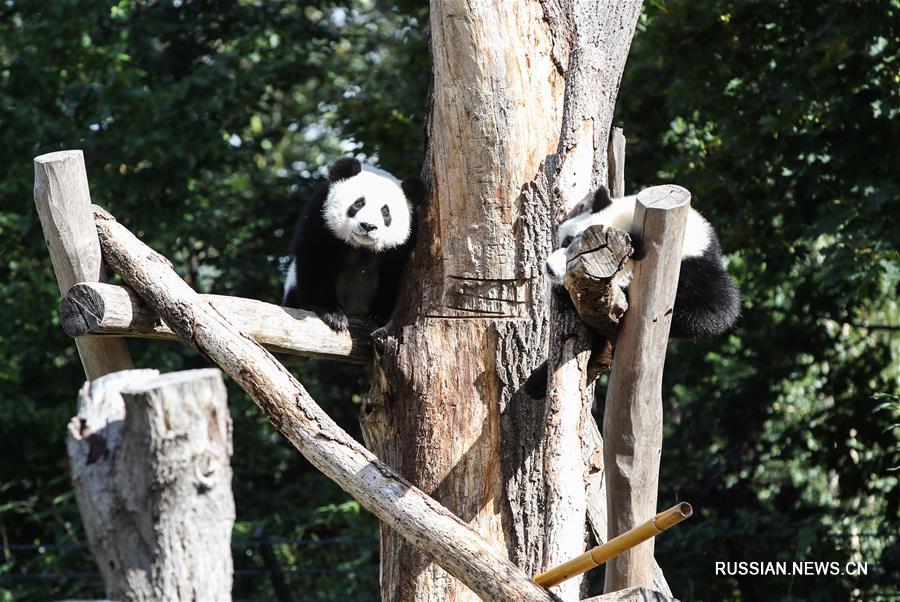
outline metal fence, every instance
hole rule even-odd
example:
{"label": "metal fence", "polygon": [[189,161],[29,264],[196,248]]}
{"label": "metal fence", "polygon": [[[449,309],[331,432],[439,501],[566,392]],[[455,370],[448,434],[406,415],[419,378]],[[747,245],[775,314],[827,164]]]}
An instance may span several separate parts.
{"label": "metal fence", "polygon": [[[267,536],[263,528],[258,528],[250,538],[239,538],[232,541],[234,564],[234,602],[268,601],[289,602],[360,602],[380,599],[378,588],[378,540],[374,538],[342,538],[298,539]],[[8,560],[0,570],[0,589],[10,590],[15,600],[35,598],[44,584],[48,593],[57,590],[57,586],[83,584],[82,592],[102,597],[103,587],[101,575],[93,564],[88,546],[84,543],[38,544],[30,543],[9,543],[0,545]],[[54,566],[83,566],[83,570],[15,571],[16,566],[41,564],[41,557],[50,557]],[[9,562],[11,554],[32,556],[17,562]],[[308,591],[329,590],[332,594],[308,596]],[[338,592],[355,592],[351,597],[342,596]]]}

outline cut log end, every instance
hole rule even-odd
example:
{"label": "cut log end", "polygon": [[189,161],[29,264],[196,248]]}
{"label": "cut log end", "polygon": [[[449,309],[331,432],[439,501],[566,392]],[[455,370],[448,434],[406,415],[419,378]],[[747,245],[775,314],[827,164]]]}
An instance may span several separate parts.
{"label": "cut log end", "polygon": [[672,184],[666,185],[654,186],[641,191],[638,196],[638,202],[642,204],[649,209],[667,210],[674,209],[689,204],[691,199],[690,191],[680,186]]}
{"label": "cut log end", "polygon": [[569,254],[565,283],[566,288],[581,319],[595,331],[609,338],[615,338],[622,317],[628,306],[624,290],[630,277],[630,266],[627,261],[633,252],[630,236],[623,231],[601,226],[592,226],[586,229]]}
{"label": "cut log end", "polygon": [[89,287],[75,285],[60,302],[59,309],[61,327],[66,334],[73,337],[82,336],[93,331],[100,326],[105,310],[103,298],[97,291]]}
{"label": "cut log end", "polygon": [[83,152],[80,150],[63,150],[40,155],[34,158],[34,164],[43,165],[66,161],[74,158],[80,160],[83,156]]}

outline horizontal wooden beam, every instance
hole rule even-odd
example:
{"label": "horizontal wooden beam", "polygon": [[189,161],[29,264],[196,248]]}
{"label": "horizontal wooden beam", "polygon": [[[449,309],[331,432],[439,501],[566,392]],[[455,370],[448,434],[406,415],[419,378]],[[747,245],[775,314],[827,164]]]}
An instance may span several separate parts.
{"label": "horizontal wooden beam", "polygon": [[[365,363],[371,360],[372,352],[370,332],[377,327],[374,323],[358,320],[351,320],[349,332],[335,333],[313,313],[305,310],[283,307],[252,299],[215,295],[200,295],[203,299],[238,329],[274,353]],[[92,282],[75,284],[60,302],[60,318],[63,331],[71,337],[94,336],[120,336],[175,340],[179,338],[153,310],[147,307],[130,288]]]}

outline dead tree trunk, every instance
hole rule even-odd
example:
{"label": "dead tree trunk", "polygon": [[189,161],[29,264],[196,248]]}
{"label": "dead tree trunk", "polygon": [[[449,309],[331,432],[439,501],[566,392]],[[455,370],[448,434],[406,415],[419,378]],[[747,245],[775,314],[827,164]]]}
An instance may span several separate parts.
{"label": "dead tree trunk", "polygon": [[232,579],[231,534],[235,513],[231,487],[231,425],[224,383],[218,370],[185,371],[162,376],[155,370],[129,370],[110,374],[86,383],[78,398],[78,415],[70,421],[67,445],[76,496],[90,545],[104,579],[109,600],[230,600]]}
{"label": "dead tree trunk", "polygon": [[[574,313],[557,312],[549,303],[541,264],[550,249],[553,222],[598,184],[607,182],[607,143],[616,94],[641,4],[640,0],[555,0],[512,2],[437,0],[430,2],[434,79],[425,169],[432,193],[407,283],[393,322],[374,336],[376,374],[361,417],[367,442],[378,455],[472,526],[522,568],[533,574],[584,551],[586,536],[586,461],[594,449],[582,450],[582,436],[593,390],[583,382],[589,351],[589,335]],[[382,534],[382,600],[470,600],[473,594],[386,528]],[[547,401],[534,401],[519,390],[530,374],[547,357],[550,340],[551,389]],[[580,585],[578,581],[555,591],[566,599],[578,599]]]}

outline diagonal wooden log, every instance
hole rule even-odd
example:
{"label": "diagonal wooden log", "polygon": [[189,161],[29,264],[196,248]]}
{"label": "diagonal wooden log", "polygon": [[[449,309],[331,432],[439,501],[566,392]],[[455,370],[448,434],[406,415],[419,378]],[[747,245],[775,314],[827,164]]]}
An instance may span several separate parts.
{"label": "diagonal wooden log", "polygon": [[530,577],[482,539],[477,533],[444,507],[415,487],[354,440],[331,420],[287,369],[253,339],[240,333],[176,274],[167,259],[149,248],[101,208],[95,207],[96,225],[101,246],[108,265],[152,308],[159,313],[173,331],[213,361],[246,391],[270,421],[311,463],[345,490],[383,522],[485,600],[515,600],[548,602],[556,598],[535,584]]}
{"label": "diagonal wooden log", "polygon": [[[371,333],[377,325],[366,321],[351,319],[349,332],[335,333],[312,312],[279,306],[252,299],[217,295],[200,295],[205,300],[241,332],[251,337],[271,352],[368,364],[372,357]],[[145,305],[135,293],[126,287],[97,283],[79,283],[72,287],[60,303],[60,320],[63,331],[71,337],[94,336],[122,336],[161,339],[179,339],[154,310]]]}

